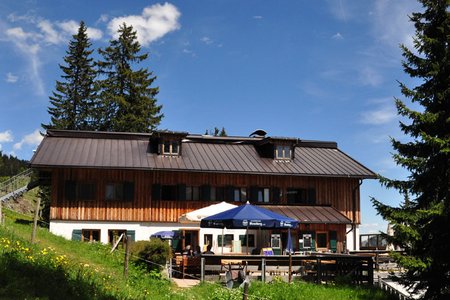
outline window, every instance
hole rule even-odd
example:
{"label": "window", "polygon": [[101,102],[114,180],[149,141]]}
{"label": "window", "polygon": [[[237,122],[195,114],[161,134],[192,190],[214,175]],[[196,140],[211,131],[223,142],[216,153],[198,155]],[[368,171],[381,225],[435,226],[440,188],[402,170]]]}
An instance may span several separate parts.
{"label": "window", "polygon": [[177,141],[164,141],[162,145],[162,151],[163,155],[178,155],[179,153],[179,142]]}
{"label": "window", "polygon": [[327,249],[328,247],[328,234],[325,232],[318,232],[316,236],[317,249],[319,250],[322,249]]}
{"label": "window", "polygon": [[247,198],[249,200],[254,203],[267,203],[274,199],[270,197],[273,196],[279,200],[279,199],[275,197],[280,194],[280,190],[277,188],[272,189],[275,190],[279,193],[274,193],[274,195],[271,195],[271,190],[270,188],[258,187],[252,186],[254,187],[250,187],[250,192]]}
{"label": "window", "polygon": [[302,235],[303,241],[303,248],[307,249],[311,249],[312,247],[312,235],[310,234],[304,234]]}
{"label": "window", "polygon": [[379,249],[377,250],[382,250],[386,249],[387,245],[387,241],[379,234],[361,234],[360,237],[360,249],[363,250],[374,250]]}
{"label": "window", "polygon": [[78,200],[87,201],[91,200],[95,200],[96,196],[96,187],[95,183],[90,182],[70,181],[66,181],[65,184],[64,190],[66,200],[73,201]]}
{"label": "window", "polygon": [[210,189],[210,200],[212,201],[216,201],[217,197],[217,194],[216,187],[211,186]]}
{"label": "window", "polygon": [[[127,234],[127,230],[108,230],[108,241],[111,245],[115,245],[115,244],[123,233],[125,235]],[[122,237],[121,243],[123,247],[125,244],[125,239]]]}
{"label": "window", "polygon": [[[253,234],[249,234],[248,237],[248,246],[251,247],[255,247],[255,236]],[[247,235],[239,235],[239,240],[241,241],[241,245],[242,247],[246,247],[247,245]]]}
{"label": "window", "polygon": [[211,234],[204,234],[204,245],[211,245],[212,247],[213,243],[213,235]]}
{"label": "window", "polygon": [[290,204],[314,204],[315,202],[315,196],[316,192],[314,188],[309,189],[295,188],[288,188],[286,192],[287,199],[287,203]]}
{"label": "window", "polygon": [[177,199],[177,186],[175,185],[162,185],[161,188],[161,200],[165,200],[172,201]]}
{"label": "window", "polygon": [[233,188],[233,201],[236,202],[246,202],[247,200],[247,189],[245,188]]}
{"label": "window", "polygon": [[130,182],[121,182],[119,183],[107,183],[105,187],[105,199],[108,201],[132,201],[134,197],[134,183]]}
{"label": "window", "polygon": [[275,158],[278,159],[285,159],[287,160],[292,158],[291,153],[292,153],[291,146],[285,145],[277,145],[275,148]]}
{"label": "window", "polygon": [[95,242],[93,241],[99,242],[100,240],[100,230],[95,229],[83,229],[82,232],[82,241],[91,242]]}
{"label": "window", "polygon": [[197,186],[186,186],[186,200],[191,200],[196,201],[200,200],[200,188]]}
{"label": "window", "polygon": [[257,202],[264,203],[268,203],[270,200],[270,189],[268,188],[259,188],[257,192]]}
{"label": "window", "polygon": [[224,246],[227,247],[231,247],[232,245],[233,238],[233,234],[225,234],[224,237],[224,243],[222,246],[222,235],[218,235],[218,246],[220,247]]}

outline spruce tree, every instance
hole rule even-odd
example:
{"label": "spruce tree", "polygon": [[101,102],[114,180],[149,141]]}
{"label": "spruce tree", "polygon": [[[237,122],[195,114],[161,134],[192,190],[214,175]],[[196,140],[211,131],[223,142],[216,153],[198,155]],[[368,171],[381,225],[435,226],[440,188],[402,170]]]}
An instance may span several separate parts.
{"label": "spruce tree", "polygon": [[118,28],[119,35],[117,39],[110,41],[109,47],[98,51],[104,59],[98,62],[99,71],[102,76],[100,83],[100,98],[102,102],[102,113],[101,130],[121,132],[149,132],[155,129],[159,124],[163,116],[161,112],[162,106],[158,105],[155,98],[159,91],[158,87],[151,86],[156,77],[146,68],[138,68],[139,64],[147,59],[148,54],[140,54],[141,47],[137,39],[137,35],[131,26],[127,26],[125,23]]}
{"label": "spruce tree", "polygon": [[411,88],[400,82],[401,93],[413,103],[420,105],[418,110],[410,109],[401,99],[396,99],[398,114],[410,120],[399,124],[404,134],[409,136],[409,141],[403,142],[392,138],[392,144],[395,151],[393,157],[396,163],[410,172],[406,180],[396,180],[381,178],[382,183],[388,187],[397,189],[405,195],[405,202],[399,207],[390,207],[374,199],[372,201],[379,213],[394,226],[395,233],[393,237],[388,237],[389,241],[405,250],[403,255],[395,254],[397,261],[407,271],[399,277],[402,282],[411,285],[418,281],[417,289],[425,290],[425,299],[450,299],[450,91],[450,54],[449,50],[450,26],[449,0],[419,0],[425,8],[423,12],[413,13],[410,19],[414,23],[416,31],[414,42],[416,53],[402,45],[404,70],[410,77],[420,79],[420,84]]}
{"label": "spruce tree", "polygon": [[52,128],[57,129],[82,130],[93,130],[97,129],[96,102],[96,90],[95,85],[96,71],[94,67],[94,62],[91,56],[93,50],[90,50],[91,44],[86,32],[87,28],[81,20],[77,35],[76,33],[69,42],[68,49],[64,58],[65,65],[59,65],[63,73],[62,77],[63,81],[56,81],[56,89],[50,97],[50,106],[48,109],[51,119],[50,124],[42,124],[44,129],[48,129]]}

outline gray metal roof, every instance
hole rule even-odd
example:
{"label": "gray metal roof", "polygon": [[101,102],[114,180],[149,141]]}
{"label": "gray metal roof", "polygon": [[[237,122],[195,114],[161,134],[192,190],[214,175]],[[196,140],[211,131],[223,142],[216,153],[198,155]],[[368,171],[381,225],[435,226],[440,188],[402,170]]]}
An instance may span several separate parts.
{"label": "gray metal roof", "polygon": [[334,208],[330,206],[298,206],[276,205],[270,206],[261,206],[274,212],[288,217],[297,220],[301,223],[312,224],[350,224],[353,222],[351,220]]}
{"label": "gray metal roof", "polygon": [[151,134],[103,133],[99,132],[49,131],[41,143],[31,161],[31,167],[63,167],[133,169],[213,172],[310,176],[347,177],[364,178],[374,178],[375,174],[371,171],[338,149],[335,143],[325,142],[298,141],[295,148],[295,158],[290,161],[275,160],[271,158],[264,158],[259,155],[254,144],[262,138],[245,138],[231,137],[215,139],[209,136],[204,138],[199,135],[187,135],[182,141],[182,156],[165,156],[150,152]]}

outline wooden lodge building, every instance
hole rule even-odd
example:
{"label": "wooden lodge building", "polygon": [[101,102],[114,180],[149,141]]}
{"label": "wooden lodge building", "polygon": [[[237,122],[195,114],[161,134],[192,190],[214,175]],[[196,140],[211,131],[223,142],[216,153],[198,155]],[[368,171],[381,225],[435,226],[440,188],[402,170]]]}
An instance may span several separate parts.
{"label": "wooden lodge building", "polygon": [[[296,230],[291,231],[295,249],[299,251],[334,251],[357,250],[360,219],[360,186],[363,179],[376,178],[374,173],[338,149],[336,142],[312,141],[282,137],[268,137],[262,129],[247,137],[219,137],[178,132],[160,131],[149,134],[48,130],[31,161],[31,166],[38,171],[41,177],[48,177],[51,187],[50,231],[67,238],[90,241],[112,242],[115,236],[124,232],[138,240],[148,240],[151,234],[163,230],[178,230],[182,238],[174,243],[179,247],[211,244],[216,252],[240,252],[246,235],[241,231],[201,228],[198,222],[184,222],[179,218],[184,214],[223,201],[238,205],[249,202],[298,220],[300,224]],[[286,242],[287,231],[275,230],[253,230],[249,236],[249,245],[252,249],[270,246],[282,250]]]}

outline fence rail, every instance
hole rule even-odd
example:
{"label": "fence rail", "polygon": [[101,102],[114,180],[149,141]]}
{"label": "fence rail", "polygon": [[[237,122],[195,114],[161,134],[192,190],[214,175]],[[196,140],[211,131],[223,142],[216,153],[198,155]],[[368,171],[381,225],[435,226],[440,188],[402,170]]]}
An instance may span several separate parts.
{"label": "fence rail", "polygon": [[28,186],[31,180],[33,172],[31,169],[28,169],[12,177],[7,180],[0,183],[0,201],[5,201],[9,199],[9,198],[13,198],[22,194],[27,190],[28,190]]}
{"label": "fence rail", "polygon": [[321,283],[343,280],[349,283],[360,284],[373,284],[374,275],[374,265],[372,256],[363,256],[332,254],[312,254],[310,255],[292,255],[291,257],[284,255],[265,256],[255,255],[202,255],[201,259],[196,258],[197,264],[189,264],[189,267],[177,265],[175,261],[174,268],[181,268],[182,272],[196,276],[200,276],[202,280],[216,280],[224,277],[229,270],[228,276],[235,277],[247,275],[265,281],[269,281],[275,277],[280,277],[289,280],[299,278],[303,280]]}

